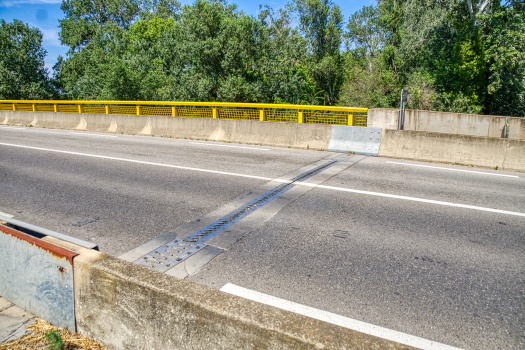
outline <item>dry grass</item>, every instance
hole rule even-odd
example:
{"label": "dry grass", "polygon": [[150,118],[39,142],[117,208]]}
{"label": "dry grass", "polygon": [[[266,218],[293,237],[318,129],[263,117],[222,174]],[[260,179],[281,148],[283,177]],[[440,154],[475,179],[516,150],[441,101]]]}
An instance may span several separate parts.
{"label": "dry grass", "polygon": [[58,330],[64,342],[63,350],[108,350],[105,346],[90,339],[77,334],[71,334],[68,330],[56,327],[43,320],[36,318],[34,323],[26,329],[30,331],[30,333],[11,342],[2,344],[0,346],[0,350],[48,350],[49,343],[45,336],[46,332]]}

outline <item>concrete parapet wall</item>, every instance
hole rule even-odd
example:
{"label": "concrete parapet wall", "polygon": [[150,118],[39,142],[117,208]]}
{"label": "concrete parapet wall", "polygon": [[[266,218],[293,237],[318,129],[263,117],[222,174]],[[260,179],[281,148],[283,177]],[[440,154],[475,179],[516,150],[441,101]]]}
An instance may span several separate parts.
{"label": "concrete parapet wall", "polygon": [[78,331],[115,349],[299,349],[415,349],[408,346],[369,335],[255,302],[188,281],[153,271],[144,267],[46,236],[47,241],[59,244],[78,253],[74,264],[75,302]]}
{"label": "concrete parapet wall", "polygon": [[331,126],[327,125],[243,120],[202,118],[151,116],[92,114],[87,113],[78,114],[38,112],[0,111],[0,119],[2,124],[43,126],[51,128],[59,128],[92,131],[165,136],[196,138],[223,141],[231,141],[247,143],[256,143],[276,146],[319,149],[327,149],[330,140]]}
{"label": "concrete parapet wall", "polygon": [[383,129],[379,156],[397,158],[441,162],[465,164],[493,168],[518,171],[525,171],[525,141],[496,138],[482,137],[401,130],[393,130]]}
{"label": "concrete parapet wall", "polygon": [[[480,115],[430,111],[418,110],[406,110],[405,117],[404,130],[442,133],[486,137],[502,138],[503,133],[503,129],[505,125],[505,116]],[[381,109],[370,109],[368,113],[368,119],[367,126],[372,127],[378,127],[386,129],[398,129],[399,109],[391,109],[383,108]],[[525,140],[525,118],[518,118],[510,117],[509,139]]]}

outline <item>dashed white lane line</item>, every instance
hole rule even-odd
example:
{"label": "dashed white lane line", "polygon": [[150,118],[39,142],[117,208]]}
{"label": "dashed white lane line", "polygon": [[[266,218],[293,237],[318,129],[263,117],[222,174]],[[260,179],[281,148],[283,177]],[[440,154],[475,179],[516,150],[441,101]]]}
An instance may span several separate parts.
{"label": "dashed white lane line", "polygon": [[459,348],[454,347],[411,335],[381,327],[325,311],[282,299],[228,283],[221,288],[221,291],[264,304],[312,318],[363,333],[425,350],[459,350]]}
{"label": "dashed white lane line", "polygon": [[82,136],[92,136],[109,137],[117,137],[119,136],[113,135],[95,134],[91,133],[77,132],[70,132],[68,133]]}
{"label": "dashed white lane line", "polygon": [[236,146],[230,145],[226,145],[211,143],[204,143],[194,142],[190,142],[191,144],[204,145],[209,146],[226,147],[239,148],[255,150],[264,151],[268,151],[271,149],[256,148],[252,147]]}
{"label": "dashed white lane line", "polygon": [[0,216],[8,217],[9,218],[13,218],[14,216],[10,214],[6,213],[0,211]]}
{"label": "dashed white lane line", "polygon": [[519,176],[509,175],[503,174],[499,174],[483,172],[467,170],[450,168],[432,166],[415,164],[396,162],[387,161],[386,163],[403,165],[419,167],[430,168],[445,170],[463,172],[478,174],[485,175],[489,175],[506,177],[519,178]]}
{"label": "dashed white lane line", "polygon": [[[515,212],[483,207],[469,205],[450,202],[439,201],[421,198],[367,191],[338,187],[322,185],[317,185],[306,182],[296,182],[297,185],[313,187],[324,189],[368,195],[406,200],[433,204],[446,206],[457,207],[481,211],[525,217],[525,213]],[[36,147],[12,144],[4,143],[0,143],[0,145],[45,151],[59,153],[83,156],[104,159],[121,161],[140,164],[159,166],[187,170],[218,174],[256,179],[270,181],[276,181],[286,183],[291,181],[244,174],[197,168],[160,163],[151,162],[122,158],[89,154]]]}
{"label": "dashed white lane line", "polygon": [[257,179],[269,181],[274,180],[271,178],[251,175],[235,173],[213,170],[174,165],[162,163],[149,162],[123,158],[106,156],[91,154],[59,150],[28,146],[12,144],[4,143],[0,143],[0,145],[29,149],[59,153],[66,154],[83,156],[104,159],[122,161],[132,163],[159,166],[187,170],[218,174],[225,175],[241,177]]}

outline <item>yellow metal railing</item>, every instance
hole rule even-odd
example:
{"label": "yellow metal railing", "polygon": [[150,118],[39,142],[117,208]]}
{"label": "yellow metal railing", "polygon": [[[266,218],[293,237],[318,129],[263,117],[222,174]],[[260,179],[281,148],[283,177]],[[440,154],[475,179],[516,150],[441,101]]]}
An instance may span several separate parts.
{"label": "yellow metal railing", "polygon": [[53,100],[0,100],[0,110],[11,110],[45,112],[79,113],[117,114],[161,116],[236,119],[287,122],[338,125],[367,126],[367,108],[360,108],[348,107],[280,104],[235,103],[213,102],[195,102],[139,101],[75,101]]}

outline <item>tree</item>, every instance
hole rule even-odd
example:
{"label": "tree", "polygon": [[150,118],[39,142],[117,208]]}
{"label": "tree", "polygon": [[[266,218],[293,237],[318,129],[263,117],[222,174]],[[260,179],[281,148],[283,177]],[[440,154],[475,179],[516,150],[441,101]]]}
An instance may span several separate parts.
{"label": "tree", "polygon": [[59,26],[61,30],[59,34],[62,43],[70,46],[71,51],[75,52],[88,44],[99,30],[107,25],[116,25],[127,30],[139,15],[146,19],[154,16],[164,18],[176,16],[181,4],[175,0],[67,0],[63,0],[61,8],[65,15],[65,18],[61,20]]}
{"label": "tree", "polygon": [[309,43],[309,48],[311,56],[308,64],[311,73],[319,89],[325,92],[325,98],[328,104],[332,105],[336,103],[343,83],[343,59],[340,51],[340,47],[342,43],[343,29],[343,17],[340,8],[330,0],[295,0],[295,9],[299,15],[301,31]]}
{"label": "tree", "polygon": [[42,46],[42,33],[36,28],[31,28],[26,24],[19,20],[14,20],[11,24],[2,19],[0,22],[0,99],[47,99],[53,97],[53,91],[44,64],[44,59],[46,52]]}

